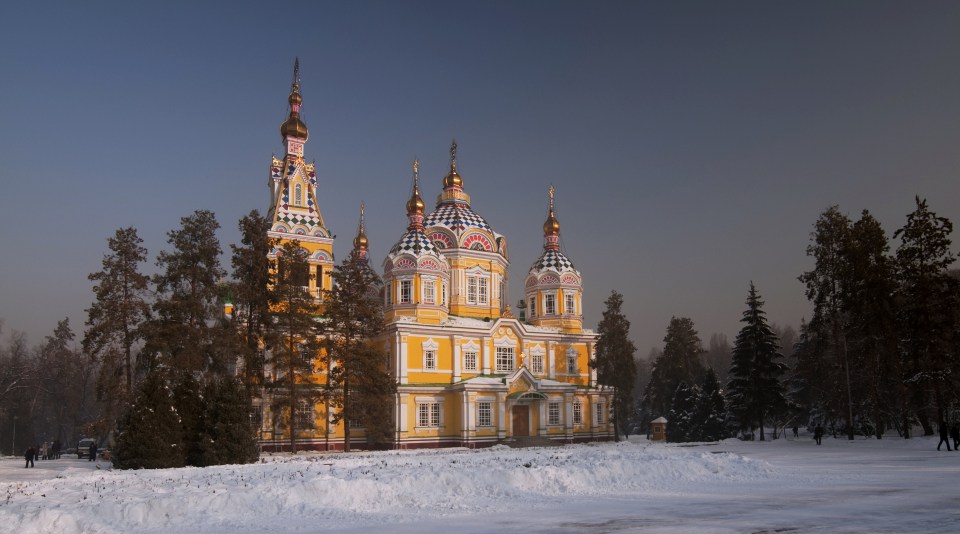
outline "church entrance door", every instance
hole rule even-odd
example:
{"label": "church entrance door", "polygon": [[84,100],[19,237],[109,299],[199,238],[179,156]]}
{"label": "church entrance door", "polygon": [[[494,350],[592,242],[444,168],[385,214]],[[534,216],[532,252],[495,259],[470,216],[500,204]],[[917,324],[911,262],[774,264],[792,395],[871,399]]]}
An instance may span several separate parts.
{"label": "church entrance door", "polygon": [[517,405],[512,408],[512,419],[513,437],[518,437],[529,436],[529,405]]}

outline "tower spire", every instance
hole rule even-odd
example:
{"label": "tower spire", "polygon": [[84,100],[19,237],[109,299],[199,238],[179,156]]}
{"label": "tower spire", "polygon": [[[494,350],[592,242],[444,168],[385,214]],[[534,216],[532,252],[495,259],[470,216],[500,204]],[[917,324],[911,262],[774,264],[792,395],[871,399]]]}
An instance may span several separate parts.
{"label": "tower spire", "polygon": [[302,98],[300,94],[299,65],[299,59],[296,57],[295,62],[291,90],[288,99],[290,110],[287,118],[282,124],[280,130],[283,139],[286,146],[286,156],[303,157],[303,146],[309,136],[309,132],[306,126],[302,121],[300,117],[300,109],[302,102]]}
{"label": "tower spire", "polygon": [[453,139],[450,149],[450,171],[443,181],[444,189],[446,191],[453,189],[454,190],[462,191],[463,185],[462,179],[457,170],[457,148],[458,146],[455,139]]}
{"label": "tower spire", "polygon": [[365,223],[364,218],[365,210],[365,206],[364,202],[361,202],[360,209],[360,218],[356,237],[353,242],[355,251],[361,260],[367,260],[368,246],[368,240],[365,231]]}
{"label": "tower spire", "polygon": [[545,241],[544,249],[548,250],[559,250],[559,241],[560,225],[555,215],[554,208],[555,187],[551,184],[548,191],[549,197],[549,210],[548,217],[543,226]]}
{"label": "tower spire", "polygon": [[423,228],[424,210],[425,205],[420,195],[419,186],[419,160],[415,159],[413,163],[413,190],[411,196],[406,205],[408,217],[410,220],[410,224],[409,228]]}

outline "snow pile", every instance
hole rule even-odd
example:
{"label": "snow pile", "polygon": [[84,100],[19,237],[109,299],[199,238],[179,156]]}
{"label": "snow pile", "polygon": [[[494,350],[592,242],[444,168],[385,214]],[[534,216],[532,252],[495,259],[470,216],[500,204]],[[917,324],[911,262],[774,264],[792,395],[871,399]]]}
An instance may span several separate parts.
{"label": "snow pile", "polygon": [[70,469],[53,479],[0,483],[0,525],[11,532],[137,532],[298,530],[309,524],[313,530],[351,525],[402,522],[425,516],[435,517],[554,506],[568,497],[680,492],[708,483],[770,479],[777,473],[768,463],[729,453],[712,453],[703,449],[656,446],[643,442],[550,448],[512,449],[501,447],[480,450],[402,451],[269,457],[255,465],[140,471]]}

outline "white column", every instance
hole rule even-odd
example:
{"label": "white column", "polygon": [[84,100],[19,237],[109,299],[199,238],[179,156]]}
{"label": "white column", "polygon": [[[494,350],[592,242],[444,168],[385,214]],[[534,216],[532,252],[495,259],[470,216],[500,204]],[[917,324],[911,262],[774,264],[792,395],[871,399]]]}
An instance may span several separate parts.
{"label": "white column", "polygon": [[482,349],[482,364],[483,374],[489,375],[491,371],[490,358],[490,337],[481,337]]}
{"label": "white column", "polygon": [[408,349],[406,336],[398,335],[399,339],[399,343],[400,363],[398,368],[400,384],[408,384],[408,379],[407,373],[408,367]]}
{"label": "white column", "polygon": [[[596,369],[593,367],[589,367],[590,379],[590,386],[596,387],[597,383],[597,378]],[[592,360],[593,356],[593,342],[587,342],[587,354],[588,362]]]}
{"label": "white column", "polygon": [[547,416],[548,410],[548,406],[552,399],[547,399],[546,401],[542,400],[538,402],[539,421],[538,436],[547,436],[547,425],[548,421]]}
{"label": "white column", "polygon": [[497,396],[498,411],[499,415],[497,424],[498,432],[498,438],[503,440],[506,436],[506,393],[499,393]]}
{"label": "white column", "polygon": [[451,335],[450,338],[453,350],[452,349],[453,367],[453,376],[452,380],[454,383],[460,381],[461,377],[461,349],[459,336]]}
{"label": "white column", "polygon": [[555,345],[554,341],[546,341],[547,349],[547,357],[549,364],[549,379],[555,379],[556,375]]}
{"label": "white column", "polygon": [[564,393],[564,429],[567,439],[572,439],[574,430],[573,419],[573,403],[574,395],[571,393]]}

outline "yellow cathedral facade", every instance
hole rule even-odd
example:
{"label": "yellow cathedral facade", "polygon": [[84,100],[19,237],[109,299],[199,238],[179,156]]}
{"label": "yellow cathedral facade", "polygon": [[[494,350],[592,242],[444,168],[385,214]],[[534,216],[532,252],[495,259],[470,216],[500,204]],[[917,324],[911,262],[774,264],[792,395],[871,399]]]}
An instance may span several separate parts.
{"label": "yellow cathedral facade", "polygon": [[[613,430],[608,417],[613,391],[599,385],[588,363],[594,356],[596,333],[583,327],[581,275],[559,247],[560,225],[554,213],[554,188],[549,187],[549,214],[543,226],[544,251],[526,273],[520,318],[513,315],[507,299],[509,257],[506,237],[498,233],[473,209],[457,166],[457,144],[450,149],[450,168],[432,211],[428,211],[420,193],[419,162],[413,162],[413,189],[405,206],[408,222],[382,262],[384,329],[382,340],[388,369],[398,384],[394,402],[395,448],[463,446],[473,448],[514,441],[549,440],[565,443],[613,439]],[[317,193],[318,179],[313,165],[304,161],[304,147],[310,134],[299,113],[302,102],[296,66],[287,117],[280,127],[286,154],[271,161],[269,184],[271,195],[269,236],[282,242],[296,239],[309,253],[310,271],[309,290],[322,312],[324,290],[330,290],[334,236],[326,227],[319,208],[322,200]],[[344,425],[331,423],[329,408],[323,401],[301,405],[294,425],[275,425],[269,410],[268,390],[257,401],[260,443],[266,450],[279,448],[289,441],[288,427],[294,426],[299,449],[338,450],[344,447]],[[352,245],[359,255],[367,257],[368,245],[361,207],[361,221]],[[364,430],[351,424],[351,447],[364,447]],[[319,354],[312,383],[322,388],[325,370]]]}

